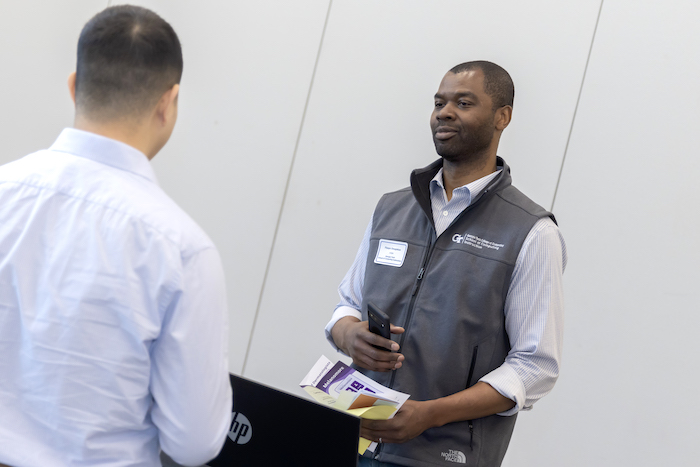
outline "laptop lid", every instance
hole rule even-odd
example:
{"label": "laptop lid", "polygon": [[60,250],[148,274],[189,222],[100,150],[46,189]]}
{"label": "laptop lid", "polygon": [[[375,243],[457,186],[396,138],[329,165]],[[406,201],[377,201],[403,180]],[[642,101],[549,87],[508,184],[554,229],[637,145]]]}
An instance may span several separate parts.
{"label": "laptop lid", "polygon": [[219,456],[207,464],[212,467],[237,466],[259,466],[272,467],[281,466],[326,467],[330,465],[337,467],[353,467],[357,465],[360,422],[359,418],[283,391],[231,374],[230,379],[233,391],[233,414],[228,436]]}

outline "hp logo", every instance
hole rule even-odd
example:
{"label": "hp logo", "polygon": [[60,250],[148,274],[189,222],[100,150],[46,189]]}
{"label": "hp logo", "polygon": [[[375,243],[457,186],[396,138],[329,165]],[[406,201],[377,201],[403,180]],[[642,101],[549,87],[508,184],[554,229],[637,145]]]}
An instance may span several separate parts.
{"label": "hp logo", "polygon": [[232,419],[228,435],[231,440],[238,444],[245,444],[249,442],[252,437],[252,427],[248,419],[243,414],[236,412],[232,412]]}

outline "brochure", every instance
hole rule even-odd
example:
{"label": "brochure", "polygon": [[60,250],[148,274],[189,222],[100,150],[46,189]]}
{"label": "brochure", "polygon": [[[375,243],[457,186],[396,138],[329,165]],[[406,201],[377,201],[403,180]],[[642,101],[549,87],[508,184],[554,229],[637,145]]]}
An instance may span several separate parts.
{"label": "brochure", "polygon": [[[335,364],[322,355],[299,385],[318,402],[366,419],[386,420],[393,417],[410,395],[393,390],[378,383],[340,361]],[[361,454],[368,449],[373,453],[378,444],[361,437],[357,451]]]}

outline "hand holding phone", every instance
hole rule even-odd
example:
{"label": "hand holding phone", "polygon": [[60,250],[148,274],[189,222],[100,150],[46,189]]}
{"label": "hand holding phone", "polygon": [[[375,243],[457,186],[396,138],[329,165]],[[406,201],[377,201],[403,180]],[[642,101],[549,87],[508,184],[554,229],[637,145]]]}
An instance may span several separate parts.
{"label": "hand holding phone", "polygon": [[[369,331],[387,339],[390,339],[390,320],[387,314],[379,309],[371,303],[367,304],[368,313]],[[376,348],[387,351],[388,349],[379,346],[375,346]]]}

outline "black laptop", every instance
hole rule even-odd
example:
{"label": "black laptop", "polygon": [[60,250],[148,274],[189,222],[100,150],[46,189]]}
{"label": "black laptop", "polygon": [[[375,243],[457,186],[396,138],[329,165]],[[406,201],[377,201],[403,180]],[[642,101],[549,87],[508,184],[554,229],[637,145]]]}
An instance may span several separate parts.
{"label": "black laptop", "polygon": [[296,466],[311,467],[320,466],[353,467],[357,465],[360,422],[359,418],[317,403],[264,385],[242,377],[231,374],[230,379],[233,391],[233,413],[228,436],[219,456],[207,464],[212,467],[237,466],[292,467]]}

